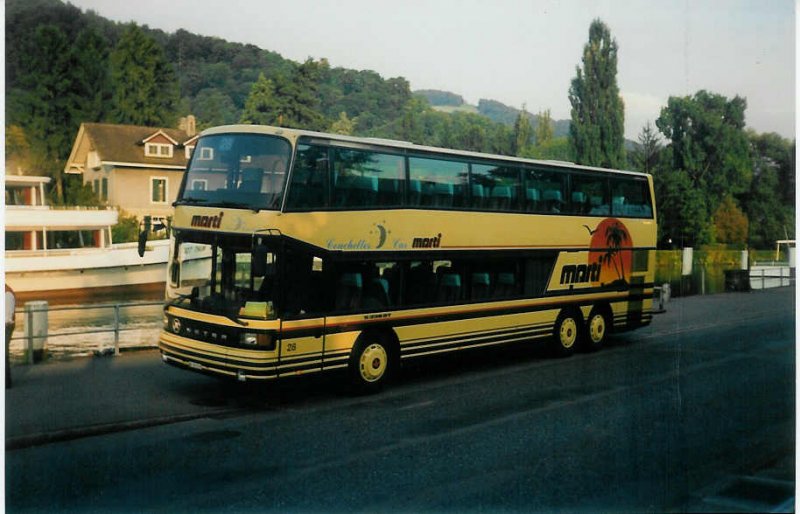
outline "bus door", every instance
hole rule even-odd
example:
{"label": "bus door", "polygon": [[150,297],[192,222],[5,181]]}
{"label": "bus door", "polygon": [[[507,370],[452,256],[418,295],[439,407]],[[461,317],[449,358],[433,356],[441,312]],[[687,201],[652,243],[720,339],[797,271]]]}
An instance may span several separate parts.
{"label": "bus door", "polygon": [[281,325],[281,330],[279,348],[279,357],[278,376],[292,376],[321,371],[325,336],[325,317],[307,318],[293,320],[282,320]]}
{"label": "bus door", "polygon": [[320,298],[323,293],[319,280],[321,269],[321,261],[310,254],[287,247],[282,271],[283,308],[279,354],[279,376],[290,376],[319,371],[322,369],[322,362],[325,339],[325,326],[326,322],[320,302]]}

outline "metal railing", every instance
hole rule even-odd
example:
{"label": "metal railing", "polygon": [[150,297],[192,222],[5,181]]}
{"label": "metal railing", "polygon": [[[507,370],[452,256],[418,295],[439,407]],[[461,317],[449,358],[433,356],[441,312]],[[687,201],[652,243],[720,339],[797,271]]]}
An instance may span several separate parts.
{"label": "metal railing", "polygon": [[[750,286],[753,288],[755,283],[761,282],[761,289],[767,288],[767,280],[771,281],[769,287],[782,287],[792,285],[794,281],[791,270],[788,266],[777,266],[775,267],[769,267],[755,270],[751,269],[749,273]],[[774,281],[780,281],[777,283]]]}
{"label": "metal railing", "polygon": [[[159,306],[163,305],[162,301],[152,302],[138,302],[94,304],[75,306],[51,307],[45,303],[44,308],[37,305],[15,311],[16,319],[24,319],[25,329],[23,335],[13,337],[9,340],[25,340],[26,363],[34,364],[34,352],[38,340],[45,341],[49,338],[104,333],[114,333],[114,355],[120,355],[120,333],[127,330],[137,330],[143,327],[128,327],[122,326],[120,313],[122,309],[129,308]],[[113,325],[109,327],[90,328],[86,327],[79,330],[70,330],[54,332],[49,332],[49,322],[43,333],[33,330],[34,320],[37,313],[48,312],[97,310],[99,309],[109,309],[113,311]]]}

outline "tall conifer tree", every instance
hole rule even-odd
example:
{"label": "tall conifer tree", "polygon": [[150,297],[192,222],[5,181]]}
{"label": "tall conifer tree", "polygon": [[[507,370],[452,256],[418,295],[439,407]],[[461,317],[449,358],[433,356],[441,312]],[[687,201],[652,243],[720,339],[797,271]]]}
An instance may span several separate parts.
{"label": "tall conifer tree", "polygon": [[172,67],[166,59],[162,48],[137,25],[131,24],[125,30],[110,57],[113,104],[112,118],[119,123],[152,126],[170,126],[174,124],[178,99],[177,83]]}
{"label": "tall conifer tree", "polygon": [[624,106],[617,83],[617,43],[612,38],[608,28],[601,20],[597,19],[592,22],[589,32],[589,42],[585,45],[582,59],[583,69],[576,67],[577,75],[572,81],[569,91],[569,98],[572,108],[569,138],[576,162],[585,165],[618,168],[625,166],[624,134]]}

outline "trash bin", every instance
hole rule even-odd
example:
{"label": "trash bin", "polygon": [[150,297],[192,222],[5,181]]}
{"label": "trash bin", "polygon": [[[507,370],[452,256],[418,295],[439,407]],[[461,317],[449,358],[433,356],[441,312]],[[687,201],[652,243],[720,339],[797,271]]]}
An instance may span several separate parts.
{"label": "trash bin", "polygon": [[749,270],[724,270],[725,280],[725,291],[732,292],[743,292],[750,291]]}

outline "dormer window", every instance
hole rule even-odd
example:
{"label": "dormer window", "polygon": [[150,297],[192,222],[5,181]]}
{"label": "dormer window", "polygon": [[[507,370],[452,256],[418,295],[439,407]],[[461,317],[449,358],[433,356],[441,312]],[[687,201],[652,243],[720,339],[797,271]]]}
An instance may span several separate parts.
{"label": "dormer window", "polygon": [[160,143],[145,143],[145,156],[150,157],[169,158],[173,158],[173,145]]}

